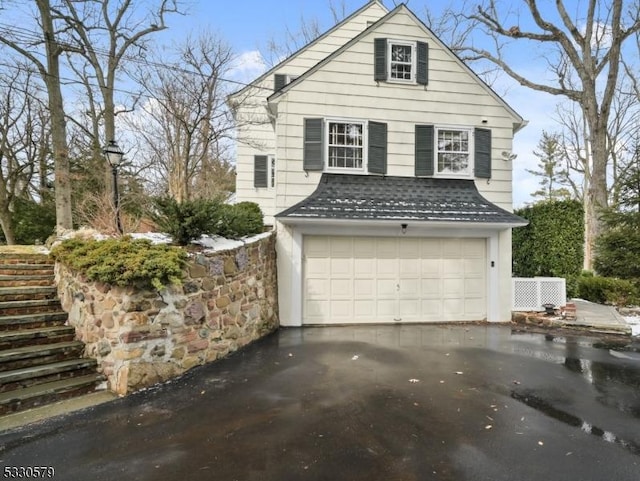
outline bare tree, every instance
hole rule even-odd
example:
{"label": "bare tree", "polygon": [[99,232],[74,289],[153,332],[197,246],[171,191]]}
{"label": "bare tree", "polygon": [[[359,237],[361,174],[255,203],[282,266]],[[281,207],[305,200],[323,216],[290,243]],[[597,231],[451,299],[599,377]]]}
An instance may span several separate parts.
{"label": "bare tree", "polygon": [[[165,21],[168,14],[179,13],[178,0],[160,0],[149,8],[149,13],[140,15],[136,8],[136,2],[126,0],[113,2],[109,0],[62,0],[61,5],[53,9],[54,15],[69,27],[66,32],[70,44],[77,46],[77,51],[86,63],[78,66],[76,58],[70,58],[70,64],[85,86],[89,103],[88,110],[93,126],[86,131],[90,136],[94,163],[103,158],[101,152],[105,141],[116,140],[116,116],[123,111],[116,108],[116,101],[115,97],[118,74],[132,58],[146,58],[147,36],[168,28]],[[111,169],[102,159],[105,170],[105,185],[111,186]],[[96,83],[102,101],[100,104],[94,91]],[[104,141],[99,138],[100,125],[104,130]]]}
{"label": "bare tree", "polygon": [[[562,0],[555,1],[556,22],[549,14],[543,14],[535,0],[525,0],[527,13],[533,23],[532,30],[526,30],[518,16],[516,20],[510,20],[508,5],[501,5],[495,0],[489,0],[486,4],[478,7],[476,13],[469,16],[470,20],[478,22],[484,27],[494,41],[494,47],[491,51],[477,46],[466,46],[467,51],[493,63],[523,86],[568,99],[578,105],[584,119],[590,169],[584,197],[585,213],[585,267],[591,268],[593,243],[600,231],[599,211],[607,207],[607,168],[612,147],[606,141],[612,106],[620,80],[621,55],[623,44],[640,30],[640,4],[618,0],[607,1],[588,0],[584,9],[572,9],[582,14],[573,19]],[[508,42],[512,40],[531,44],[532,52],[538,45],[543,48],[548,71],[553,74],[553,80],[545,83],[538,78],[528,78],[514,69],[507,58]]]}
{"label": "bare tree", "polygon": [[71,193],[69,171],[68,149],[66,135],[66,120],[61,86],[60,65],[60,57],[68,47],[60,44],[54,25],[50,0],[34,0],[36,5],[38,18],[36,19],[41,37],[35,42],[37,47],[44,45],[45,62],[43,63],[33,49],[34,45],[25,45],[18,37],[6,32],[0,33],[0,42],[9,47],[31,63],[38,72],[46,87],[50,116],[51,138],[55,168],[56,229],[59,234],[65,230],[72,228]]}
{"label": "bare tree", "polygon": [[[156,64],[140,74],[140,82],[150,100],[141,107],[142,114],[133,116],[133,125],[145,141],[143,150],[155,170],[156,177],[172,197],[180,201],[213,194],[212,188],[223,183],[223,179],[216,178],[215,172],[228,176],[234,174],[225,153],[234,129],[232,116],[226,104],[227,90],[223,78],[232,64],[233,57],[230,48],[220,39],[210,34],[204,34],[196,39],[187,39],[179,52],[179,59],[172,63],[165,60],[165,65]],[[205,185],[209,193],[203,191]]]}

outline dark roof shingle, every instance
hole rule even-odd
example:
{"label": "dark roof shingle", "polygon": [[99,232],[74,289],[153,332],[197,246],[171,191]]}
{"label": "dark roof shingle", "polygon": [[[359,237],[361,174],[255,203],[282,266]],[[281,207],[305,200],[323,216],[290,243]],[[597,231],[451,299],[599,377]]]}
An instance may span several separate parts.
{"label": "dark roof shingle", "polygon": [[473,180],[339,174],[324,173],[316,190],[304,200],[276,215],[280,220],[299,218],[374,220],[395,220],[464,222],[469,223],[491,223],[525,225],[529,222],[493,204],[480,195]]}

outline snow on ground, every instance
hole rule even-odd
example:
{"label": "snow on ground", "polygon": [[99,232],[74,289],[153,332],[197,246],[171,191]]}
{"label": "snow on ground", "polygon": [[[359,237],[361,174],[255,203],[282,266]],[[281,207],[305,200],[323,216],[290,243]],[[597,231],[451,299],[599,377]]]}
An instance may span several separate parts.
{"label": "snow on ground", "polygon": [[632,331],[632,336],[640,336],[640,316],[625,316],[624,318],[628,325],[631,327]]}
{"label": "snow on ground", "polygon": [[[238,240],[228,239],[218,236],[213,236],[203,235],[199,240],[193,241],[193,244],[199,245],[205,248],[205,252],[214,252],[233,249],[252,243],[269,236],[272,232],[267,232],[256,235],[242,238]],[[131,237],[135,239],[147,239],[156,244],[170,243],[172,239],[169,235],[161,233],[131,233]]]}

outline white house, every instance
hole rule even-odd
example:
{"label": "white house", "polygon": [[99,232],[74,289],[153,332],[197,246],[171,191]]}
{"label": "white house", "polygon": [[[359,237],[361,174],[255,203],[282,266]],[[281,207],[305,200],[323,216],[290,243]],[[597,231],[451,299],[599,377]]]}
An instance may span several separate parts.
{"label": "white house", "polygon": [[389,11],[377,0],[372,0],[333,28],[230,97],[238,125],[237,168],[237,201],[257,201],[265,214],[265,221],[277,230],[278,281],[281,326],[341,323],[388,323],[473,320],[510,321],[511,285],[511,229],[527,222],[512,213],[512,136],[527,123],[478,77],[403,4]]}

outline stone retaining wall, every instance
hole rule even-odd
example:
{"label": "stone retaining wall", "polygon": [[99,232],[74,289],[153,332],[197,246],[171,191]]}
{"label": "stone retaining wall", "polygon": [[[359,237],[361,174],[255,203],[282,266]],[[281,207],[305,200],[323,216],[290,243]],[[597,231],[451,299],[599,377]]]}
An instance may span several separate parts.
{"label": "stone retaining wall", "polygon": [[69,313],[69,323],[75,327],[78,338],[86,344],[86,355],[97,359],[101,370],[107,376],[109,388],[119,394],[125,394],[177,376],[191,368],[220,358],[278,328],[275,234],[270,235],[239,248],[213,253],[204,252],[192,254],[181,286],[171,286],[161,291],[114,287],[104,284],[87,281],[59,263],[56,264],[56,278],[59,296],[64,310]]}

